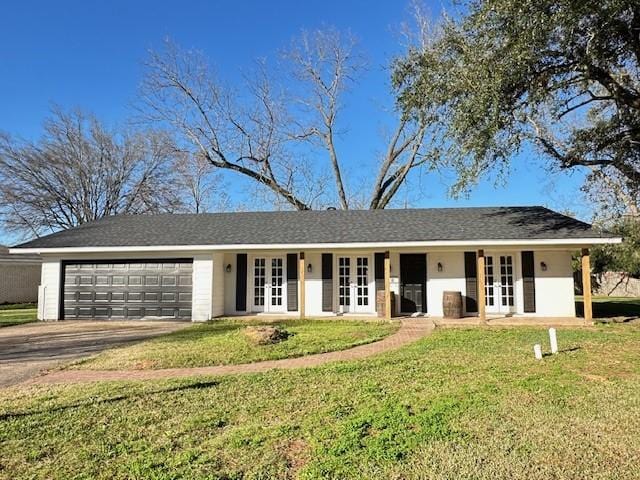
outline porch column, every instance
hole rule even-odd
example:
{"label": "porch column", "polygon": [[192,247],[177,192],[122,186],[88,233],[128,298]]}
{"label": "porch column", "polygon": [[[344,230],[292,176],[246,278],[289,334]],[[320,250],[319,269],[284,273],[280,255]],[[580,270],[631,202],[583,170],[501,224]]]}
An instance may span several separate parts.
{"label": "porch column", "polygon": [[584,319],[585,323],[591,323],[593,318],[592,307],[591,275],[590,260],[590,254],[588,248],[583,248],[581,252],[581,259],[582,277],[583,291]]}
{"label": "porch column", "polygon": [[299,308],[300,318],[303,319],[305,318],[305,270],[306,272],[305,263],[305,256],[304,252],[300,252],[299,255]]}
{"label": "porch column", "polygon": [[485,261],[484,250],[479,249],[477,253],[477,284],[478,292],[477,296],[478,310],[478,314],[481,322],[486,322],[486,314],[485,307],[486,303],[485,292]]}
{"label": "porch column", "polygon": [[391,278],[390,251],[385,251],[384,256],[384,281],[385,303],[385,319],[390,320],[392,316],[391,299],[391,292],[390,288]]}

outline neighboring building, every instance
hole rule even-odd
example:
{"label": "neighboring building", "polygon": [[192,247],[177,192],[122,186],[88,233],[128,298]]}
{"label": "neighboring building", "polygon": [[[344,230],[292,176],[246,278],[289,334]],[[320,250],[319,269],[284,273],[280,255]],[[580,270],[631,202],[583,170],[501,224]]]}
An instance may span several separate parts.
{"label": "neighboring building", "polygon": [[0,305],[10,303],[29,303],[36,302],[38,297],[38,289],[41,279],[41,265],[42,261],[40,255],[10,255],[9,248],[0,245]]}
{"label": "neighboring building", "polygon": [[582,249],[584,262],[588,263],[588,248],[594,244],[619,243],[621,239],[596,230],[589,225],[541,207],[496,207],[357,211],[305,211],[171,215],[115,216],[41,238],[12,249],[12,253],[40,254],[43,258],[41,318],[51,320],[66,318],[122,318],[165,317],[203,321],[223,315],[269,314],[311,316],[376,315],[376,292],[380,292],[385,315],[421,312],[441,317],[443,291],[461,291],[465,315],[575,316],[572,253]]}

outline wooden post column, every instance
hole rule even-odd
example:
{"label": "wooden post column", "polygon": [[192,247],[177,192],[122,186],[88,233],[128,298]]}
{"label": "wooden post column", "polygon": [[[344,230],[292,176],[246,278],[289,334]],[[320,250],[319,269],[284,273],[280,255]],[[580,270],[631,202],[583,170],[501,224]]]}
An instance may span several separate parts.
{"label": "wooden post column", "polygon": [[305,256],[304,252],[300,252],[299,255],[299,308],[300,318],[303,319],[305,318],[305,270],[306,272],[305,263]]}
{"label": "wooden post column", "polygon": [[384,281],[385,303],[385,319],[390,320],[392,316],[392,306],[390,285],[391,283],[391,274],[390,255],[390,251],[385,251],[384,256]]}
{"label": "wooden post column", "polygon": [[582,275],[583,293],[584,319],[585,323],[591,323],[593,319],[592,304],[591,275],[589,248],[583,248],[581,252],[581,263]]}
{"label": "wooden post column", "polygon": [[486,296],[485,285],[485,261],[484,250],[480,249],[477,253],[477,283],[478,293],[477,291],[478,314],[481,322],[486,323],[486,313],[485,309],[486,305],[486,301],[485,294]]}

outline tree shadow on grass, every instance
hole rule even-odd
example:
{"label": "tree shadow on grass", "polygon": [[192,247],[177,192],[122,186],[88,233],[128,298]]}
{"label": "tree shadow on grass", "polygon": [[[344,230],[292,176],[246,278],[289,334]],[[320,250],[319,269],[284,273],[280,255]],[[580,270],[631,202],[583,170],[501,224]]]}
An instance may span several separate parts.
{"label": "tree shadow on grass", "polygon": [[144,392],[118,395],[102,399],[76,402],[68,405],[57,406],[47,409],[33,411],[19,412],[9,412],[0,414],[0,421],[17,418],[50,413],[66,411],[72,409],[95,405],[109,404],[132,399],[137,399],[149,397],[156,395],[184,391],[205,389],[214,387],[219,385],[220,381],[197,381],[184,385],[180,385]]}
{"label": "tree shadow on grass", "polygon": [[[640,318],[640,303],[637,299],[623,300],[615,300],[596,301],[592,302],[593,316],[597,321],[622,323],[632,321]],[[584,316],[584,306],[583,301],[575,301],[576,310],[576,314],[579,318]]]}

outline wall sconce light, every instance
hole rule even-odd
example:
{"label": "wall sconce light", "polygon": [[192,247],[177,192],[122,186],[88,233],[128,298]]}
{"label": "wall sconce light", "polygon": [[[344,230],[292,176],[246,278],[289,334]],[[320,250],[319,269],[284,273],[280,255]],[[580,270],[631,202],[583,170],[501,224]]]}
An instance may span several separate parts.
{"label": "wall sconce light", "polygon": [[543,271],[547,271],[547,267],[548,268],[546,263],[545,262],[541,262],[540,264],[542,272]]}
{"label": "wall sconce light", "polygon": [[231,264],[227,264],[226,268],[225,266],[225,271],[228,273],[230,273],[232,269],[232,268]]}
{"label": "wall sconce light", "polygon": [[443,266],[441,262],[438,262],[437,264],[437,268],[438,272],[442,272],[443,270]]}
{"label": "wall sconce light", "polygon": [[307,267],[307,271],[308,273],[312,273],[312,265],[310,262]]}

